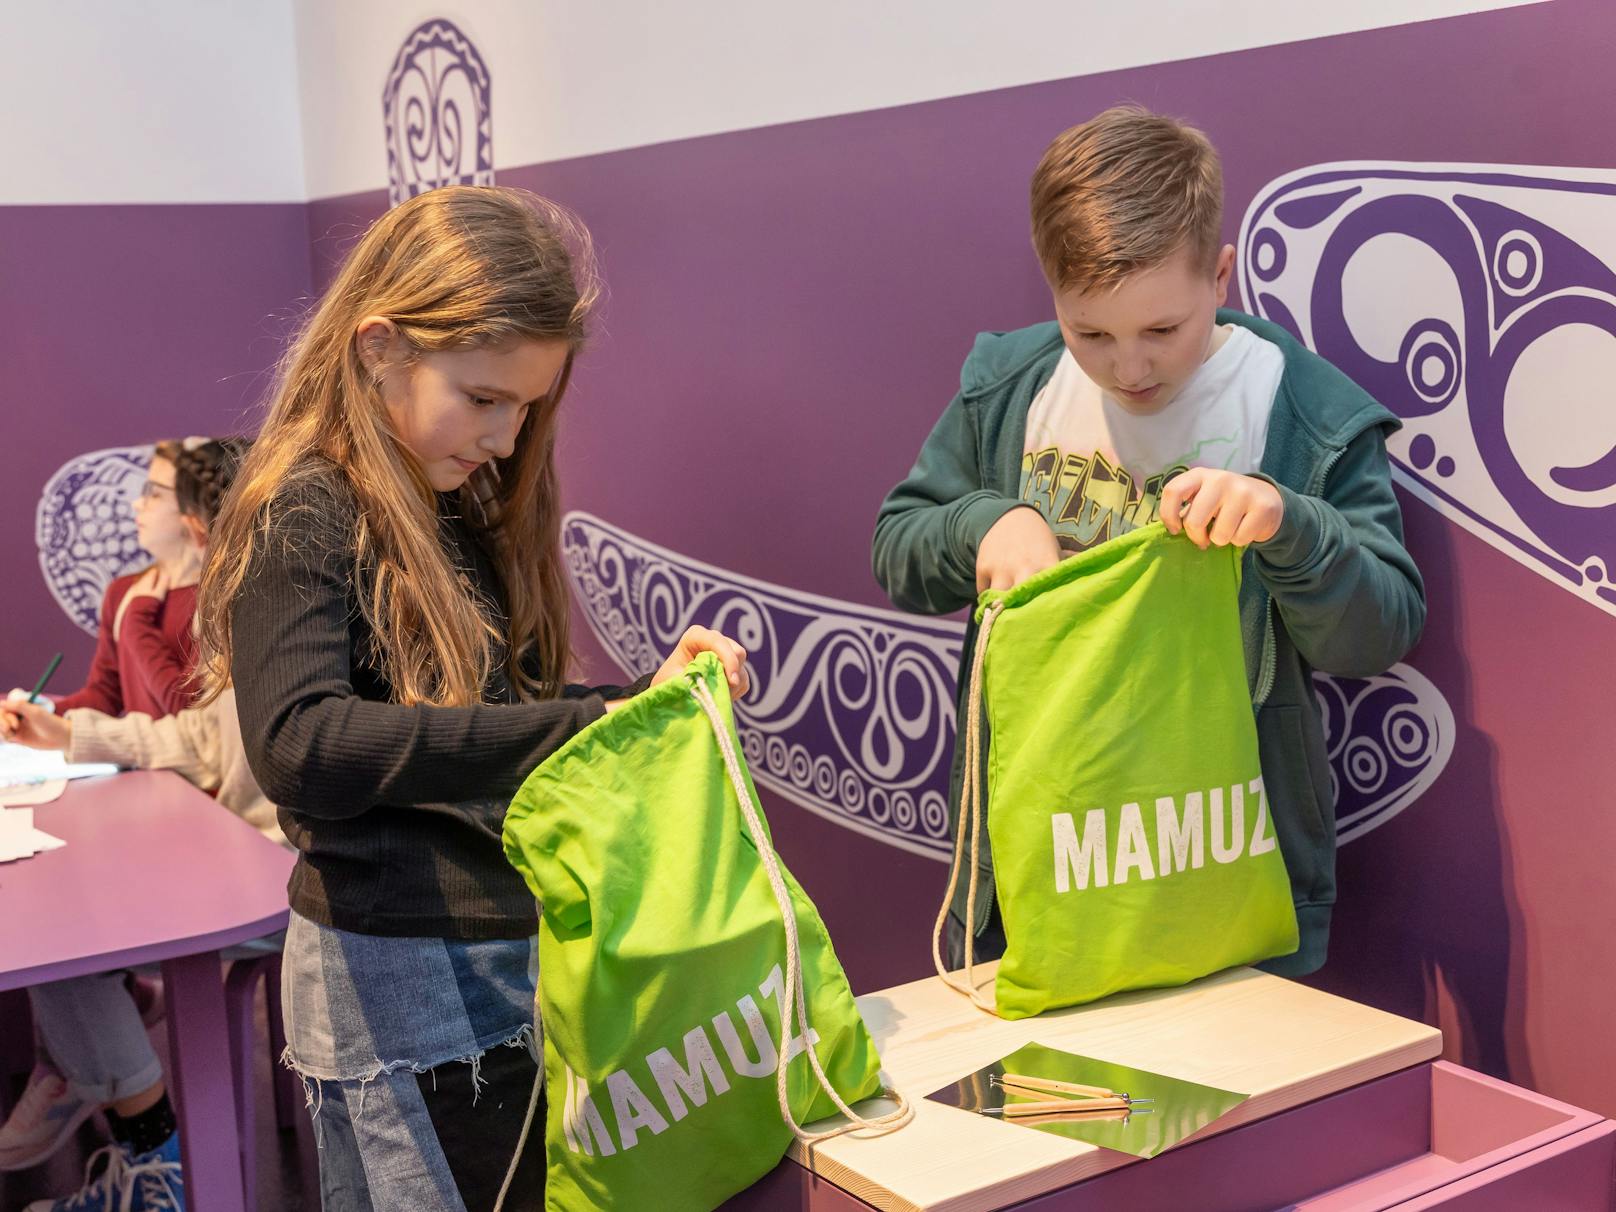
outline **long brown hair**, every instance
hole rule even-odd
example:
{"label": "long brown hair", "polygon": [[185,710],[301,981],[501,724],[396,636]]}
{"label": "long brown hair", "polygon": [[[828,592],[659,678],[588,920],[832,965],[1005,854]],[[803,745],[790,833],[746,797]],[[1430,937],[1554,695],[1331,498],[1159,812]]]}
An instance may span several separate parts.
{"label": "long brown hair", "polygon": [[[463,704],[479,701],[503,637],[510,682],[524,699],[559,695],[569,652],[568,590],[559,547],[560,514],[554,460],[555,423],[589,314],[599,294],[588,233],[567,211],[537,196],[499,187],[449,187],[421,194],[382,216],[360,240],[283,360],[268,416],[214,527],[197,610],[208,694],[213,695],[229,681],[232,603],[248,576],[254,548],[302,481],[337,468],[356,502],[357,606],[374,636],[373,658],[400,703]],[[422,467],[394,431],[373,374],[361,359],[355,328],[370,315],[390,319],[412,351],[468,349],[524,339],[565,341],[572,347],[552,393],[528,412],[511,457],[487,462],[460,490],[462,512],[483,535],[505,591],[509,611],[502,630],[459,579],[440,543],[434,493]]]}

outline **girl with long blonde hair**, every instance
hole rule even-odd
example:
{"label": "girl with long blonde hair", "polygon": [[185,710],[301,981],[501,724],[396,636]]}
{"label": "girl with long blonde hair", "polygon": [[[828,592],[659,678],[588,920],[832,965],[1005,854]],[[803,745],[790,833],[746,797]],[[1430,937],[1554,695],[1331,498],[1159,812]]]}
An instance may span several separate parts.
{"label": "girl with long blonde hair", "polygon": [[[249,762],[300,857],[292,878],[282,991],[291,1062],[310,1088],[326,1210],[490,1208],[520,1133],[533,1078],[536,906],[500,848],[504,807],[527,774],[568,738],[625,698],[675,674],[700,650],[722,659],[736,694],[745,691],[744,652],[721,634],[693,628],[657,673],[627,687],[567,685],[568,592],[560,557],[555,442],[558,415],[598,292],[584,228],[556,205],[508,189],[457,187],[421,194],[381,217],[356,246],[286,356],[269,415],[216,526],[197,611],[209,687],[234,684]],[[543,1148],[536,1143],[517,1174],[522,1206],[542,1206]]]}

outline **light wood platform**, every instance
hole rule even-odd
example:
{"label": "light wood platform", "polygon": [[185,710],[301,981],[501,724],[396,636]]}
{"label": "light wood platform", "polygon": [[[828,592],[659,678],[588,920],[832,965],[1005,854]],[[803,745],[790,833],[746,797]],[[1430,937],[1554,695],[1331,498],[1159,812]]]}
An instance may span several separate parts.
{"label": "light wood platform", "polygon": [[[791,1158],[876,1207],[911,1212],[992,1210],[1134,1162],[1125,1155],[989,1119],[926,1100],[930,1093],[1031,1042],[1248,1094],[1248,1100],[1191,1140],[1202,1138],[1440,1056],[1439,1030],[1250,969],[1235,969],[1182,988],[1120,995],[1095,1004],[1014,1022],[992,1018],[934,977],[858,998],[858,1004],[882,1054],[886,1075],[917,1104],[916,1120],[900,1131],[878,1139],[841,1137],[806,1151],[794,1146]],[[991,982],[994,964],[976,968],[978,982]],[[878,1100],[859,1110],[886,1109]]]}

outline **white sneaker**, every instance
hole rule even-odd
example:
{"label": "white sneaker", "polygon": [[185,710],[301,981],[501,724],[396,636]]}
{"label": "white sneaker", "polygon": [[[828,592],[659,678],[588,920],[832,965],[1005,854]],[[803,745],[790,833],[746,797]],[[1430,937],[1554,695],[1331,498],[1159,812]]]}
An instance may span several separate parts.
{"label": "white sneaker", "polygon": [[38,1065],[30,1076],[29,1082],[16,1108],[0,1130],[0,1171],[14,1171],[33,1167],[53,1155],[98,1108],[94,1103],[79,1096],[62,1076],[46,1066]]}

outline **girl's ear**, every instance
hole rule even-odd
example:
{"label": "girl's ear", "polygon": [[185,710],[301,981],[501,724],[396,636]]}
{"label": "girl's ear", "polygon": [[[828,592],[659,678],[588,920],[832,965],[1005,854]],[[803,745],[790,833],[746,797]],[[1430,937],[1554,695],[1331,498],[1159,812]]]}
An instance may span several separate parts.
{"label": "girl's ear", "polygon": [[379,376],[389,362],[396,361],[403,351],[404,340],[393,321],[382,316],[368,316],[359,322],[355,330],[355,341],[362,362],[371,376]]}
{"label": "girl's ear", "polygon": [[205,548],[208,540],[208,529],[206,524],[199,519],[189,514],[182,514],[180,520],[189,540],[198,548]]}

